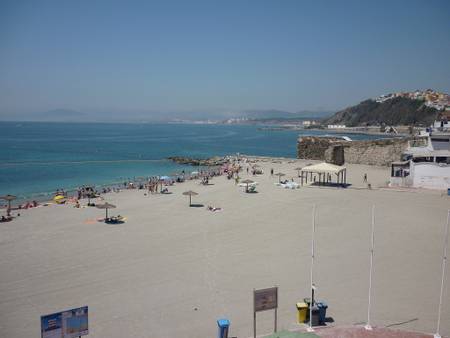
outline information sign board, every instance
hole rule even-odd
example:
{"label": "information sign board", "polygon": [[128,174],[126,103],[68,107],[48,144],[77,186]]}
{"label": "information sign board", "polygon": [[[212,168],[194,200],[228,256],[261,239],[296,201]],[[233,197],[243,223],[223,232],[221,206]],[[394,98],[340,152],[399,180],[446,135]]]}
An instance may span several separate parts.
{"label": "information sign board", "polygon": [[254,312],[265,311],[265,310],[276,309],[278,306],[278,289],[277,287],[273,287],[271,288],[256,290],[254,290]]}
{"label": "information sign board", "polygon": [[88,334],[88,306],[69,310],[52,314],[41,316],[41,338],[73,338],[83,336]]}

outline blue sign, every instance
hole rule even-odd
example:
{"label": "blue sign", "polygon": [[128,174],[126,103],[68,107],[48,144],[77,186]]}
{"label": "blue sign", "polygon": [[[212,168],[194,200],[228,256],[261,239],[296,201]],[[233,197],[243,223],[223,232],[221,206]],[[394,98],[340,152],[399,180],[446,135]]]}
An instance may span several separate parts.
{"label": "blue sign", "polygon": [[41,317],[41,338],[73,338],[83,336],[88,334],[88,306],[78,308],[56,313],[47,315]]}

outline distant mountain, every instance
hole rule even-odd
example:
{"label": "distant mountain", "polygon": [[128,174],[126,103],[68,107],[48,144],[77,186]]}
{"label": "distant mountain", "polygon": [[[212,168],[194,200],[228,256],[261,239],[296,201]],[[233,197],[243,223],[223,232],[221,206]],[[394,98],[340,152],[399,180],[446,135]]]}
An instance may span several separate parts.
{"label": "distant mountain", "polygon": [[239,117],[251,119],[257,119],[278,118],[283,118],[294,117],[295,114],[285,111],[284,111],[272,109],[268,110],[249,110],[243,111],[239,113],[236,113],[236,117]]}
{"label": "distant mountain", "polygon": [[112,113],[106,112],[93,112],[85,113],[68,109],[57,109],[48,111],[23,114],[0,115],[0,120],[25,121],[60,122],[158,122],[162,123],[180,121],[178,122],[211,121],[221,122],[230,119],[238,119],[255,121],[274,120],[317,118],[330,115],[329,113],[306,111],[293,113],[285,111],[273,109],[248,110],[240,111],[218,112],[154,112],[156,111],[148,112],[116,112]]}
{"label": "distant mountain", "polygon": [[306,111],[300,111],[295,114],[305,117],[312,118],[322,118],[329,117],[335,112],[325,111],[310,111],[304,110]]}
{"label": "distant mountain", "polygon": [[296,119],[315,118],[319,118],[329,116],[332,114],[330,112],[302,111],[293,113],[285,111],[277,110],[271,109],[273,110],[248,110],[237,113],[234,114],[233,118],[245,118],[255,120],[265,120],[269,119],[273,120],[278,119],[282,120],[287,119]]}
{"label": "distant mountain", "polygon": [[66,109],[54,109],[56,110],[52,110],[40,113],[37,113],[36,116],[41,119],[58,121],[75,120],[79,120],[85,118],[86,118],[86,114],[74,110]]}
{"label": "distant mountain", "polygon": [[12,116],[7,116],[6,120],[30,121],[34,121],[39,122],[37,121],[48,122],[79,122],[83,121],[87,119],[88,115],[74,110],[64,109],[49,110],[51,111],[30,113],[26,114],[19,114]]}
{"label": "distant mountain", "polygon": [[438,114],[438,110],[434,108],[426,106],[423,100],[412,99],[403,97],[396,97],[383,102],[377,102],[371,99],[363,101],[357,105],[343,109],[332,116],[323,120],[323,124],[344,124],[348,126],[375,125],[379,125],[383,124],[390,125],[419,125],[428,126],[434,121]]}

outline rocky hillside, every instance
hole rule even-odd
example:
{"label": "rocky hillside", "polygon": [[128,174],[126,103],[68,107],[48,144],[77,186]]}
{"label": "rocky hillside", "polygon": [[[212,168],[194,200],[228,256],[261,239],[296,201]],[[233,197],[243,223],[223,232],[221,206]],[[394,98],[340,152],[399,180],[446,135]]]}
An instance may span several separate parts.
{"label": "rocky hillside", "polygon": [[344,124],[348,126],[375,125],[381,125],[383,124],[392,126],[399,125],[417,125],[428,126],[434,121],[439,112],[434,108],[428,107],[424,105],[424,101],[401,97],[397,97],[390,100],[380,103],[370,99],[362,102],[360,104],[347,108],[336,113],[322,122],[325,124]]}

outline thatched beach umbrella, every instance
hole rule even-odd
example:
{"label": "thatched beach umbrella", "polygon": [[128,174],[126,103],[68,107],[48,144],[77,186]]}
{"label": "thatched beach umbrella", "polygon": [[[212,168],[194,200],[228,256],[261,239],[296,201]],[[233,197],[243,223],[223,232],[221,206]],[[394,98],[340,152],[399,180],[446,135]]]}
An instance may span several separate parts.
{"label": "thatched beach umbrella", "polygon": [[248,192],[248,190],[249,184],[254,183],[254,181],[249,179],[246,179],[241,182],[242,183],[246,184],[246,192]]}
{"label": "thatched beach umbrella", "polygon": [[97,204],[96,207],[100,209],[105,209],[106,214],[105,215],[105,219],[109,218],[108,217],[108,209],[115,208],[116,208],[116,206],[107,202],[103,203],[105,204]]}
{"label": "thatched beach umbrella", "polygon": [[8,203],[7,214],[8,218],[10,215],[11,205],[11,201],[16,199],[18,197],[9,194],[8,195],[2,196],[0,198],[7,201]]}
{"label": "thatched beach umbrella", "polygon": [[189,206],[193,205],[192,204],[192,196],[198,195],[199,194],[191,190],[188,191],[184,192],[181,194],[188,196],[189,196]]}
{"label": "thatched beach umbrella", "polygon": [[281,173],[276,173],[275,175],[279,177],[279,183],[281,183],[281,177],[284,176],[285,176],[285,174],[280,172]]}

